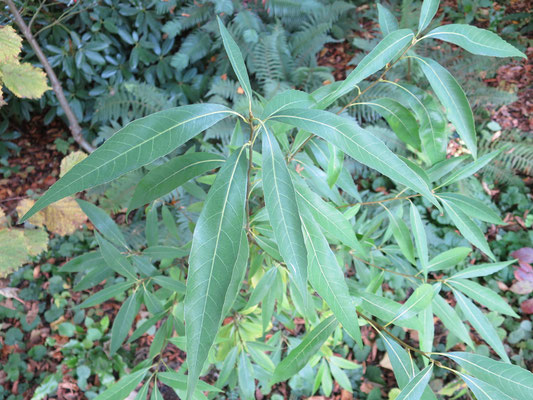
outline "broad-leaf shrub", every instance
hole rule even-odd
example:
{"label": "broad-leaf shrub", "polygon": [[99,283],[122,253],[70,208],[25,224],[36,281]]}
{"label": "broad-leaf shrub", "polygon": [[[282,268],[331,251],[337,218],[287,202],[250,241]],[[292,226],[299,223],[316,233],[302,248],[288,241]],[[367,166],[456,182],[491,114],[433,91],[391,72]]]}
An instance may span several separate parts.
{"label": "broad-leaf shrub", "polygon": [[[524,56],[519,51],[488,31],[463,25],[442,26],[424,35],[424,31],[437,11],[438,1],[424,1],[418,34],[389,22],[388,33],[344,80],[308,93],[291,89],[265,100],[253,93],[240,49],[219,19],[219,27],[224,47],[247,101],[246,114],[218,104],[197,104],[168,109],[131,122],[73,168],[43,195],[26,215],[26,219],[53,202],[152,163],[223,120],[235,120],[234,138],[226,149],[227,158],[191,151],[152,169],[139,183],[128,211],[147,203],[145,235],[147,246],[134,250],[108,215],[90,203],[79,202],[101,235],[96,234],[100,249],[69,262],[65,271],[84,271],[96,283],[117,273],[121,278],[86,300],[81,307],[93,306],[126,291],[127,296],[112,326],[110,353],[119,351],[142,304],[152,316],[139,326],[127,341],[134,341],[155,324],[160,322],[147,359],[98,398],[123,398],[143,381],[140,398],[157,389],[150,381],[165,383],[187,398],[203,397],[201,392],[220,390],[237,382],[242,398],[255,398],[255,379],[265,394],[273,384],[291,378],[307,365],[320,365],[313,390],[331,394],[331,374],[344,389],[352,390],[346,371],[358,366],[333,355],[329,345],[338,341],[342,331],[362,347],[360,326],[367,325],[376,330],[384,343],[399,386],[398,399],[435,399],[428,384],[435,369],[443,368],[459,376],[479,399],[525,399],[533,388],[533,374],[512,364],[499,336],[480,306],[517,318],[511,307],[493,291],[470,279],[489,275],[508,266],[510,262],[497,262],[476,220],[500,224],[500,217],[481,202],[452,191],[456,183],[473,175],[497,155],[498,151],[478,157],[473,115],[465,94],[453,76],[436,61],[416,55],[417,43],[433,38],[452,42],[477,55]],[[392,84],[384,79],[387,71],[408,59],[422,70],[469,154],[447,160],[445,148],[449,135],[435,99],[421,101],[427,95],[412,85],[394,82],[405,94],[403,103],[383,97],[372,104],[383,115],[400,140],[406,143],[418,162],[397,156],[384,143],[343,112],[358,103],[362,91],[357,85],[377,72],[381,74],[374,84]],[[471,250],[461,245],[436,255],[429,241],[420,205],[445,213],[465,238],[494,262],[474,265],[454,273],[447,273],[466,258]],[[160,207],[164,228],[159,223],[158,199],[191,179],[220,166],[218,172],[198,179],[210,188],[206,195],[198,185],[189,188],[201,202],[189,205],[182,213],[199,212],[199,217],[191,220],[192,240],[184,242],[168,207]],[[364,203],[343,163],[345,156],[376,170],[394,182],[401,190],[393,197]],[[434,315],[468,348],[475,349],[466,320],[502,361],[466,352],[434,353]],[[292,342],[284,355],[282,326],[291,327],[296,316],[303,316],[308,331],[300,342]],[[411,292],[403,305],[383,295],[384,277],[401,279]],[[188,360],[177,372],[167,368],[161,354],[168,342],[186,350]],[[394,333],[395,327],[418,331],[418,348],[406,343]],[[221,366],[215,387],[198,380],[213,362]],[[355,90],[354,99],[342,108],[336,106],[337,99]],[[454,309],[443,297],[450,290],[458,303]],[[356,273],[345,279],[345,265]],[[266,331],[274,333],[265,342]]]}

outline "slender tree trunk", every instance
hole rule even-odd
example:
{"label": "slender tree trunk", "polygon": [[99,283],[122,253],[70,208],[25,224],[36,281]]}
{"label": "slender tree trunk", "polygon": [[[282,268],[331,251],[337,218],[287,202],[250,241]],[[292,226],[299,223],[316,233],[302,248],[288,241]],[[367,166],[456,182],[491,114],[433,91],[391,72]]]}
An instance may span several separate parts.
{"label": "slender tree trunk", "polygon": [[72,136],[77,143],[85,150],[90,153],[95,150],[83,137],[81,128],[76,117],[65,96],[60,83],[48,60],[31,32],[30,28],[25,23],[16,6],[12,0],[4,0],[14,17],[15,22],[34,51],[45,70],[51,82],[53,90],[67,118]]}

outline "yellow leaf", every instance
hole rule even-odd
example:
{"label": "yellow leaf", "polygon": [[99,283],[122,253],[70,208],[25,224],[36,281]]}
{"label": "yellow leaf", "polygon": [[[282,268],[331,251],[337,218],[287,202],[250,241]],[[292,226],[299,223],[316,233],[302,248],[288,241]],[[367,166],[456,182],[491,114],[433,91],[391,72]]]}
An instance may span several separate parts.
{"label": "yellow leaf", "polygon": [[12,26],[0,26],[0,63],[12,62],[16,62],[22,47],[22,39],[15,31]]}
{"label": "yellow leaf", "polygon": [[62,159],[60,166],[60,178],[64,176],[72,167],[86,158],[87,158],[87,154],[81,151],[76,151],[71,153]]}
{"label": "yellow leaf", "polygon": [[47,83],[46,74],[40,69],[35,67],[28,63],[24,63],[20,64],[14,61],[14,63],[0,64],[2,78],[4,85],[18,97],[24,98],[37,99],[41,97],[44,92],[50,89]]}
{"label": "yellow leaf", "polygon": [[19,229],[7,229],[0,229],[0,278],[3,278],[17,269],[28,261],[28,253],[23,231]]}
{"label": "yellow leaf", "polygon": [[24,229],[24,236],[27,249],[29,256],[36,256],[40,254],[48,248],[48,233],[43,229]]}
{"label": "yellow leaf", "polygon": [[[30,208],[34,205],[35,201],[30,199],[23,199],[17,205],[16,209],[19,219],[30,210]],[[30,224],[41,227],[44,225],[45,216],[43,211],[40,211],[27,220]]]}
{"label": "yellow leaf", "polygon": [[50,205],[43,210],[44,214],[44,223],[48,231],[55,233],[62,236],[74,233],[87,219],[87,217],[83,212],[73,197],[67,197],[56,202]]}

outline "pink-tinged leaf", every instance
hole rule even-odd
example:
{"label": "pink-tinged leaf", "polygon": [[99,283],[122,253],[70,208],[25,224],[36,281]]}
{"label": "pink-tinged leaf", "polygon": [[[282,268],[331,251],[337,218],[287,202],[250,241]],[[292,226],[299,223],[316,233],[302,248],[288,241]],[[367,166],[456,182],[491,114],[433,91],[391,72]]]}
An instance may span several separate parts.
{"label": "pink-tinged leaf", "polygon": [[530,293],[533,292],[533,282],[531,281],[523,280],[521,281],[515,282],[510,288],[511,291],[517,294],[521,295],[525,295]]}
{"label": "pink-tinged leaf", "polygon": [[532,298],[522,302],[521,307],[523,312],[527,314],[533,314],[533,298]]}
{"label": "pink-tinged leaf", "polygon": [[520,263],[533,263],[533,248],[528,247],[524,247],[511,253],[511,256],[519,260]]}
{"label": "pink-tinged leaf", "polygon": [[533,268],[530,264],[524,263],[520,263],[519,261],[519,267],[515,270],[514,274],[516,279],[520,281],[529,281],[533,282]]}

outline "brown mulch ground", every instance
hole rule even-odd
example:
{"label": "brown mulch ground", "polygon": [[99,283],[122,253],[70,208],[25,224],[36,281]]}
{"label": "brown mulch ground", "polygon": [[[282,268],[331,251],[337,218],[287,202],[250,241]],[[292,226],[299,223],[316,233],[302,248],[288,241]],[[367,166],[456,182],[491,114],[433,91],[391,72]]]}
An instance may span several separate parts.
{"label": "brown mulch ground", "polygon": [[61,120],[55,120],[48,126],[44,126],[42,116],[36,114],[30,121],[23,123],[19,126],[13,125],[9,129],[20,131],[23,135],[14,141],[21,149],[18,155],[12,155],[9,159],[9,167],[19,167],[19,172],[14,172],[8,177],[0,176],[0,205],[6,214],[12,213],[21,198],[25,198],[28,190],[41,193],[50,187],[58,178],[60,161],[65,156],[58,151],[53,142],[59,138],[66,139],[68,136],[67,129]]}

